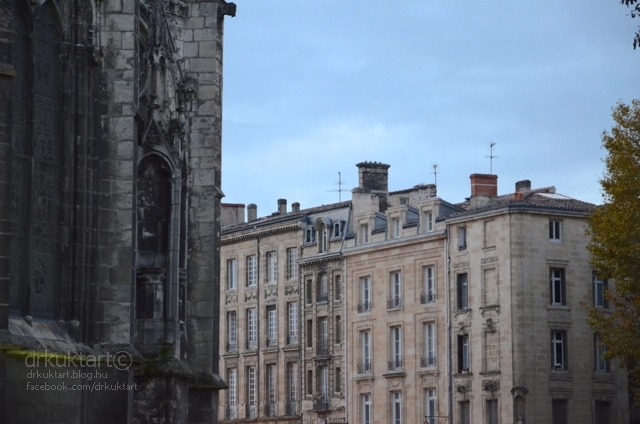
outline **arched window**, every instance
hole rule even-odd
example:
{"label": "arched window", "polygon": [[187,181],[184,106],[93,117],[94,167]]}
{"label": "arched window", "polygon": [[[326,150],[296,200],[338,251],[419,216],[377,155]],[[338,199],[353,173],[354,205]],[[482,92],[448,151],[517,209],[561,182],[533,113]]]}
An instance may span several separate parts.
{"label": "arched window", "polygon": [[14,214],[12,236],[10,308],[23,314],[49,318],[55,318],[58,288],[60,280],[59,257],[59,238],[62,172],[60,70],[60,38],[58,14],[52,0],[47,1],[36,9],[33,16],[23,0],[14,0],[13,31],[13,52],[15,76],[12,82],[12,182],[13,186],[12,203]]}

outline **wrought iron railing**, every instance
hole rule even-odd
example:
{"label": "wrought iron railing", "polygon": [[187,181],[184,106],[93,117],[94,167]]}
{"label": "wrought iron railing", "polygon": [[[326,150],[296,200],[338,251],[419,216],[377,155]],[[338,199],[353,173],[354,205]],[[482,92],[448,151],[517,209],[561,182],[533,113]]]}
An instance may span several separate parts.
{"label": "wrought iron railing", "polygon": [[428,294],[423,294],[420,296],[421,304],[423,304],[430,303],[435,301],[435,294],[433,293],[426,293]]}
{"label": "wrought iron railing", "polygon": [[227,352],[233,352],[238,350],[237,342],[229,342],[227,345]]}
{"label": "wrought iron railing", "polygon": [[329,410],[329,400],[328,396],[321,396],[315,399],[314,398],[313,409],[315,411],[324,411]]}
{"label": "wrought iron railing", "polygon": [[328,293],[318,293],[316,296],[316,303],[325,302],[329,301],[328,300]]}
{"label": "wrought iron railing", "polygon": [[324,338],[318,340],[316,350],[316,354],[319,355],[328,355],[329,353],[329,346],[328,339]]}
{"label": "wrought iron railing", "polygon": [[297,345],[299,342],[298,335],[290,335],[292,334],[288,335],[287,342],[288,345]]}
{"label": "wrought iron railing", "polygon": [[273,347],[277,346],[278,342],[277,343],[277,338],[268,338],[266,342],[267,347]]}
{"label": "wrought iron railing", "polygon": [[358,304],[358,312],[360,313],[364,312],[372,310],[371,309],[371,302],[369,301],[365,301],[363,302]]}
{"label": "wrought iron railing", "polygon": [[436,355],[434,354],[429,354],[425,357],[421,357],[421,367],[425,367],[434,366],[436,365]]}
{"label": "wrought iron railing", "polygon": [[230,420],[236,419],[238,418],[237,413],[237,406],[235,405],[227,405],[225,408],[225,419]]}
{"label": "wrought iron railing", "polygon": [[398,358],[388,361],[388,370],[392,371],[393,370],[398,370],[403,368],[403,363],[401,358]]}
{"label": "wrought iron railing", "polygon": [[363,361],[365,362],[358,363],[357,366],[357,370],[359,374],[368,373],[372,372],[372,362],[370,361]]}
{"label": "wrought iron railing", "polygon": [[388,309],[391,309],[398,308],[402,307],[402,297],[400,296],[395,296],[390,299],[388,299]]}
{"label": "wrought iron railing", "polygon": [[269,403],[265,404],[265,415],[269,417],[275,417],[277,414],[276,407],[276,403]]}
{"label": "wrought iron railing", "polygon": [[256,418],[257,414],[257,410],[256,405],[247,405],[246,408],[246,418]]}
{"label": "wrought iron railing", "polygon": [[287,401],[285,404],[285,415],[288,416],[294,416],[298,415],[298,402],[294,400],[290,400],[292,401]]}

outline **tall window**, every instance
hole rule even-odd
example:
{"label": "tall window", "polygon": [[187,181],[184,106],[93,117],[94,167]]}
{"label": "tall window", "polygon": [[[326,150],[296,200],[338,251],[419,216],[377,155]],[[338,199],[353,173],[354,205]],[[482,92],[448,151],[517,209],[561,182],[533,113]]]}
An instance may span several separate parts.
{"label": "tall window", "polygon": [[421,303],[423,304],[435,301],[436,288],[435,277],[435,267],[431,266],[423,267],[423,292],[421,296]]}
{"label": "tall window", "polygon": [[341,392],[342,380],[342,376],[341,369],[340,367],[336,367],[335,372],[335,390],[336,394]]}
{"label": "tall window", "polygon": [[315,231],[311,228],[307,228],[305,231],[305,244],[309,244],[314,242],[315,240]]}
{"label": "tall window", "polygon": [[8,45],[12,50],[15,73],[12,82],[12,109],[11,118],[12,146],[11,166],[2,168],[11,172],[13,223],[10,251],[10,273],[9,300],[10,308],[22,314],[54,319],[56,311],[60,276],[59,242],[60,214],[62,195],[62,165],[64,161],[63,146],[61,142],[62,116],[60,70],[60,24],[53,1],[48,0],[35,10],[33,20],[28,19],[30,12],[24,1],[14,1],[14,14],[7,22],[13,26],[13,36]]}
{"label": "tall window", "polygon": [[390,285],[389,289],[390,297],[388,303],[388,309],[398,308],[402,306],[402,274],[399,272],[393,272],[390,276]]}
{"label": "tall window", "polygon": [[597,273],[593,272],[593,278],[594,306],[602,308],[608,308],[608,301],[605,296],[605,292],[608,288],[608,283],[606,279],[605,280],[599,279]]}
{"label": "tall window", "polygon": [[360,301],[358,305],[358,312],[363,312],[371,310],[371,282],[369,277],[361,277],[360,280],[360,285],[359,289],[360,293]]}
{"label": "tall window", "polygon": [[288,305],[288,344],[292,345],[298,343],[298,306],[297,302],[289,302]]}
{"label": "tall window", "polygon": [[272,417],[276,415],[276,396],[277,390],[276,379],[275,364],[268,364],[266,367],[266,386],[267,396],[266,415]]}
{"label": "tall window", "polygon": [[566,331],[551,330],[552,364],[552,369],[559,370],[567,369],[567,356],[566,335]]}
{"label": "tall window", "polygon": [[313,320],[309,318],[306,322],[306,347],[310,349],[313,345]]}
{"label": "tall window", "polygon": [[610,415],[610,402],[606,401],[595,401],[595,424],[611,424]]}
{"label": "tall window", "polygon": [[366,373],[371,372],[372,368],[372,360],[371,353],[372,355],[371,344],[371,330],[364,330],[360,332],[360,361],[358,365],[358,373]]}
{"label": "tall window", "polygon": [[257,349],[257,313],[256,308],[251,308],[247,310],[247,349]]}
{"label": "tall window", "polygon": [[252,256],[247,256],[246,261],[246,283],[247,287],[252,287],[256,286],[257,282],[257,260],[255,255],[250,255]]}
{"label": "tall window", "polygon": [[457,305],[459,310],[468,309],[468,276],[466,272],[461,274],[457,274]]}
{"label": "tall window", "polygon": [[421,365],[424,367],[436,366],[436,346],[435,327],[435,323],[431,322],[423,324],[424,350],[424,357],[422,358]]}
{"label": "tall window", "polygon": [[427,419],[428,424],[433,424],[437,423],[436,419],[437,413],[437,406],[436,389],[425,389],[425,407],[426,405],[425,415]]}
{"label": "tall window", "polygon": [[461,401],[460,403],[459,401],[460,419],[460,424],[471,424],[470,406],[470,402],[468,401]]}
{"label": "tall window", "polygon": [[311,370],[307,370],[306,383],[307,395],[313,395],[313,371]]}
{"label": "tall window", "polygon": [[388,369],[392,370],[403,369],[402,354],[402,326],[395,326],[391,328],[391,356]]}
{"label": "tall window", "polygon": [[318,290],[316,302],[324,302],[328,301],[328,277],[327,273],[318,274],[318,284],[317,286]]}
{"label": "tall window", "polygon": [[562,221],[556,220],[550,220],[549,223],[549,239],[553,241],[561,241],[562,239]]}
{"label": "tall window", "polygon": [[329,368],[326,364],[319,367],[317,378],[319,378],[318,384],[319,384],[318,390],[324,403],[328,403],[329,393]]}
{"label": "tall window", "polygon": [[277,315],[277,311],[275,306],[267,306],[267,322],[268,326],[267,333],[267,346],[272,347],[277,346],[277,326],[278,322]]}
{"label": "tall window", "polygon": [[237,285],[237,272],[236,259],[229,259],[227,262],[227,286],[228,290],[232,290],[236,289]]}
{"label": "tall window", "polygon": [[328,230],[326,226],[325,225],[321,225],[318,231],[319,232],[320,242],[318,245],[318,251],[319,253],[323,253],[327,251],[328,235]]}
{"label": "tall window", "polygon": [[457,232],[458,236],[458,245],[459,251],[465,251],[467,248],[467,231],[466,227],[459,227]]}
{"label": "tall window", "polygon": [[432,232],[433,230],[433,215],[432,211],[426,211],[424,215],[425,225],[426,232]]}
{"label": "tall window", "polygon": [[227,390],[229,413],[225,415],[227,415],[228,419],[236,419],[237,417],[237,368],[228,369],[227,373],[228,391]]}
{"label": "tall window", "polygon": [[568,424],[568,399],[552,399],[552,424]]}
{"label": "tall window", "polygon": [[342,329],[341,316],[337,315],[336,317],[335,315],[335,343],[339,345],[342,341]]}
{"label": "tall window", "polygon": [[373,424],[372,413],[371,394],[362,394],[361,397],[361,421],[360,419],[361,424]]}
{"label": "tall window", "polygon": [[291,280],[292,279],[296,279],[298,276],[298,263],[297,265],[298,254],[297,247],[287,249],[287,279]]}
{"label": "tall window", "polygon": [[252,366],[247,368],[247,386],[246,384],[247,392],[247,411],[246,416],[249,418],[254,418],[257,416],[256,405],[257,407],[256,386],[256,368]]}
{"label": "tall window", "polygon": [[237,316],[236,311],[231,311],[227,313],[228,338],[227,351],[237,351]]}
{"label": "tall window", "polygon": [[307,279],[305,285],[305,300],[307,305],[309,305],[313,303],[312,279]]}
{"label": "tall window", "polygon": [[340,301],[341,299],[342,286],[341,283],[341,276],[339,275],[335,275],[334,278],[334,300],[336,301]]}
{"label": "tall window", "polygon": [[328,331],[329,333],[328,324],[328,317],[318,317],[318,331],[317,335],[318,339],[317,348],[317,355],[329,355],[329,348]]}
{"label": "tall window", "polygon": [[402,424],[402,393],[398,391],[394,391],[396,392],[391,392],[392,404],[392,424]]}
{"label": "tall window", "polygon": [[267,256],[267,282],[272,283],[277,281],[277,255],[275,251],[267,252],[266,258]]}
{"label": "tall window", "polygon": [[365,244],[369,242],[369,228],[368,224],[363,224],[361,225],[360,226],[360,237],[361,243],[359,244]]}
{"label": "tall window", "polygon": [[287,397],[286,416],[292,416],[297,415],[297,364],[294,362],[289,362],[286,369],[287,387]]}
{"label": "tall window", "polygon": [[598,372],[610,372],[610,364],[609,360],[605,359],[604,355],[606,351],[605,346],[601,341],[597,333],[594,336],[594,356],[595,370]]}
{"label": "tall window", "polygon": [[401,220],[399,219],[393,219],[392,222],[392,238],[400,238],[401,234]]}
{"label": "tall window", "polygon": [[470,368],[469,355],[469,338],[468,334],[457,335],[458,359],[458,373],[468,373]]}
{"label": "tall window", "polygon": [[498,424],[498,403],[497,399],[489,399],[487,400],[486,401],[486,411],[487,421],[486,419],[487,424]]}
{"label": "tall window", "polygon": [[551,298],[550,300],[552,305],[566,305],[565,271],[563,268],[550,268],[550,290]]}

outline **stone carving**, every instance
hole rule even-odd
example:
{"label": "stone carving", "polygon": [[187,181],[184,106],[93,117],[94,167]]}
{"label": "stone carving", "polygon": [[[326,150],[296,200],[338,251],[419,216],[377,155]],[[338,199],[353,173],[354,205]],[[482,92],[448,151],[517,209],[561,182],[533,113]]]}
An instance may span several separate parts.
{"label": "stone carving", "polygon": [[245,292],[245,301],[253,300],[257,299],[257,295],[255,290],[251,290],[253,291],[249,291]]}
{"label": "stone carving", "polygon": [[464,262],[460,262],[453,264],[453,267],[454,269],[465,268],[469,267],[470,263],[469,261],[462,261]]}
{"label": "stone carving", "polygon": [[277,297],[277,293],[278,291],[277,287],[268,287],[265,291],[265,299],[268,299],[272,297]]}
{"label": "stone carving", "polygon": [[493,392],[497,391],[500,389],[499,380],[488,380],[483,382],[483,390]]}
{"label": "stone carving", "polygon": [[233,304],[237,303],[237,294],[227,294],[226,297],[225,303],[228,304]]}
{"label": "stone carving", "polygon": [[497,257],[487,257],[489,258],[485,258],[481,259],[481,264],[485,264],[499,261]]}
{"label": "stone carving", "polygon": [[285,295],[297,294],[299,293],[299,289],[298,285],[288,285],[286,286],[285,287]]}

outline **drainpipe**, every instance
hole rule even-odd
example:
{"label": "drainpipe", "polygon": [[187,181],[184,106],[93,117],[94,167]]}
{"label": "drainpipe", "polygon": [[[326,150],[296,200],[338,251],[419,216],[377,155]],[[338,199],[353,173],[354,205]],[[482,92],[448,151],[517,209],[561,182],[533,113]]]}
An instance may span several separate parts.
{"label": "drainpipe", "polygon": [[254,230],[256,237],[256,294],[257,298],[256,317],[256,324],[257,336],[256,340],[257,344],[257,353],[256,376],[256,417],[259,417],[260,399],[261,387],[260,381],[261,371],[260,342],[261,329],[260,322],[261,321],[260,316],[260,273],[260,238],[255,225]]}
{"label": "drainpipe", "polygon": [[449,235],[450,235],[449,224],[447,224],[445,232],[446,260],[445,258],[446,266],[446,315],[447,337],[447,382],[449,395],[448,406],[449,423],[453,423],[453,395],[452,372],[452,362],[451,358],[452,352],[452,336],[451,313],[451,288],[450,265],[450,249],[449,244],[450,240]]}

